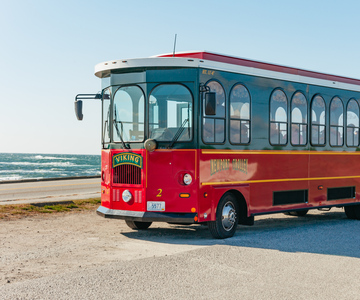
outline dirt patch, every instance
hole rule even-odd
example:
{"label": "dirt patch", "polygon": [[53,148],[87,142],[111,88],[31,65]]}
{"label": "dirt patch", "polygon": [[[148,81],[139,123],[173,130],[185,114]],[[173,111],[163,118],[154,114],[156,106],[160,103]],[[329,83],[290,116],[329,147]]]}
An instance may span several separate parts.
{"label": "dirt patch", "polygon": [[[154,223],[147,232],[131,230],[122,220],[106,219],[95,214],[98,204],[87,203],[83,208],[72,208],[68,211],[46,213],[26,210],[20,214],[16,212],[23,207],[12,208],[2,212],[3,219],[0,219],[0,286],[31,279],[44,277],[56,274],[61,274],[86,268],[100,266],[110,262],[135,260],[150,257],[164,256],[194,249],[204,245],[180,244],[176,243],[172,244],[162,243],[162,237],[171,237],[173,232],[177,232],[176,239],[183,238],[188,242],[192,239],[196,240],[191,225],[179,230],[165,223]],[[210,238],[210,234],[206,234],[206,238]],[[154,241],[160,239],[160,244]]]}

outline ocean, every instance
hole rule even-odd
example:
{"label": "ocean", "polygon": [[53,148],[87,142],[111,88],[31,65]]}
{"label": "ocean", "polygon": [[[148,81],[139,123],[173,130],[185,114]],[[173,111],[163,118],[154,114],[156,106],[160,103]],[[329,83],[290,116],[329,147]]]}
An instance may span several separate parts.
{"label": "ocean", "polygon": [[55,154],[42,154],[10,153],[0,153],[0,181],[8,181],[28,179],[39,179],[58,178],[71,177],[96,176],[101,174],[101,155],[77,155]]}

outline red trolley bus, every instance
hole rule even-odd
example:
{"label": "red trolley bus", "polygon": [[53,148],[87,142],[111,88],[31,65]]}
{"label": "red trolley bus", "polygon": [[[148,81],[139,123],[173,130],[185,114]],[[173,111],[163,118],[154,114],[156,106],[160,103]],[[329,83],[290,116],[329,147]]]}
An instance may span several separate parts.
{"label": "red trolley bus", "polygon": [[227,238],[233,236],[238,224],[253,225],[255,215],[283,212],[299,216],[304,215],[311,209],[343,207],[348,218],[360,219],[360,191],[359,150],[360,80],[298,69],[206,52],[185,52],[140,59],[117,60],[98,64],[95,68],[95,75],[102,79],[102,92],[95,95],[78,95],[75,102],[78,119],[82,118],[82,99],[94,98],[102,100],[102,150],[101,205],[96,212],[103,217],[123,219],[132,229],[146,229],[155,221],[184,224],[207,223],[214,238]]}

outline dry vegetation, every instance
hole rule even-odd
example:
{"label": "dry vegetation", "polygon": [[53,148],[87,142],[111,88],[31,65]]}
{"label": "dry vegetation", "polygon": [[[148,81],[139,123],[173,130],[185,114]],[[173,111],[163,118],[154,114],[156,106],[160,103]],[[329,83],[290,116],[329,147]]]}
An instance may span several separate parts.
{"label": "dry vegetation", "polygon": [[96,199],[78,200],[59,203],[35,204],[0,205],[0,220],[12,220],[32,216],[43,214],[51,214],[68,213],[85,211],[97,209],[100,203],[100,198],[94,198]]}

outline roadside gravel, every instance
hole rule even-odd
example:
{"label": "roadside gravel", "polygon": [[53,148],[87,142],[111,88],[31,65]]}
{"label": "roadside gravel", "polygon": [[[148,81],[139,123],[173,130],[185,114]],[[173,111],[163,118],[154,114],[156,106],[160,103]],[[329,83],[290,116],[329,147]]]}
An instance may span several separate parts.
{"label": "roadside gravel", "polygon": [[233,238],[225,240],[213,240],[205,226],[181,226],[156,223],[146,231],[137,232],[127,228],[123,221],[103,219],[92,212],[40,216],[10,221],[0,220],[0,299],[182,299],[213,299],[217,298],[250,299],[360,299],[360,237],[359,222],[346,219],[341,208],[326,213],[316,211],[303,218],[280,215],[258,217],[253,227],[239,227],[237,233]]}

